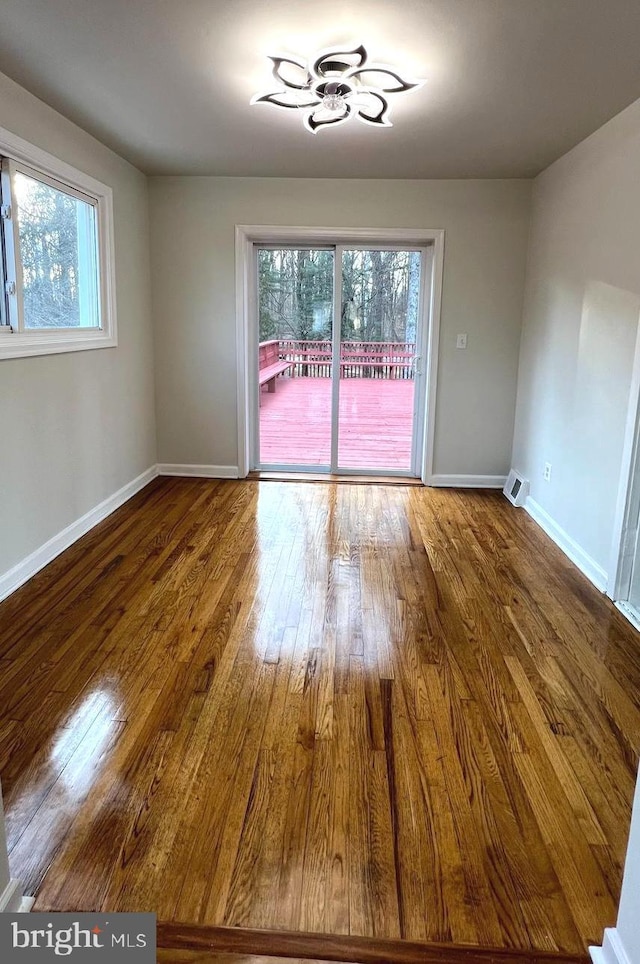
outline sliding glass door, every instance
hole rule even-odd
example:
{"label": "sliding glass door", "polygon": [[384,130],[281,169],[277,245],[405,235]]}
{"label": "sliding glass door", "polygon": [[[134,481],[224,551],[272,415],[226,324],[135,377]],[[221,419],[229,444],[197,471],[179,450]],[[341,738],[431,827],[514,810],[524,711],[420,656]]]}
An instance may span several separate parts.
{"label": "sliding glass door", "polygon": [[424,339],[423,300],[425,249],[387,246],[284,246],[256,245],[257,356],[254,360],[255,394],[254,467],[348,474],[418,475],[424,409],[419,360]]}
{"label": "sliding glass door", "polygon": [[312,468],[327,467],[331,464],[332,408],[331,388],[334,303],[334,275],[335,253],[334,249],[298,247],[259,247],[257,253],[259,346],[257,378],[258,384],[259,466]]}
{"label": "sliding glass door", "polygon": [[416,366],[416,343],[420,301],[421,256],[419,251],[345,248],[342,252],[341,335],[337,438],[337,470],[355,470],[411,473],[413,467]]}

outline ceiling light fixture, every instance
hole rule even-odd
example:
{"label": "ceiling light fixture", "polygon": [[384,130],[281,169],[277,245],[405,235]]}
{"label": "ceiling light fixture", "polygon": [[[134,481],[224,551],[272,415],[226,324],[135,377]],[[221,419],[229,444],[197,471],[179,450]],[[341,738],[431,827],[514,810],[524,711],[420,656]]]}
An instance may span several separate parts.
{"label": "ceiling light fixture", "polygon": [[364,123],[377,127],[390,127],[388,95],[406,92],[420,87],[424,81],[404,81],[397,71],[386,65],[367,63],[368,55],[363,45],[347,51],[333,49],[322,52],[310,63],[288,56],[271,56],[273,77],[282,85],[278,90],[256,94],[251,100],[251,104],[266,103],[281,108],[306,111],[302,122],[309,132],[315,133],[323,127],[336,126],[355,116]]}

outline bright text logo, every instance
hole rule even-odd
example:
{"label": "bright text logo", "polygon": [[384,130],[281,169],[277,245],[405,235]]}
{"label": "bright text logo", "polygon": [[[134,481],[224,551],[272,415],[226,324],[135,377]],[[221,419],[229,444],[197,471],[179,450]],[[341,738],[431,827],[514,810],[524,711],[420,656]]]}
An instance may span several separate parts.
{"label": "bright text logo", "polygon": [[76,964],[96,960],[96,954],[102,962],[118,962],[122,964],[155,964],[156,934],[155,915],[131,913],[100,915],[87,913],[79,914],[53,914],[0,914],[0,960],[28,964],[70,958]]}

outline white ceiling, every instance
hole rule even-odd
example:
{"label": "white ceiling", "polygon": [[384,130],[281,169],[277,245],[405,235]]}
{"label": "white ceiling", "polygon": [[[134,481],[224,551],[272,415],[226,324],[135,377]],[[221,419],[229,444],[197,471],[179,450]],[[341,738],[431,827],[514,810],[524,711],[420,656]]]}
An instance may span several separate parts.
{"label": "white ceiling", "polygon": [[[327,0],[0,0],[0,69],[148,173],[338,177],[532,177],[640,95],[640,0]],[[355,41],[367,46],[371,59],[396,65],[402,73],[428,80],[419,91],[391,98],[393,129],[373,129],[355,121],[311,135],[303,129],[299,113],[248,103],[252,93],[270,87],[268,52],[311,55],[316,49]]]}

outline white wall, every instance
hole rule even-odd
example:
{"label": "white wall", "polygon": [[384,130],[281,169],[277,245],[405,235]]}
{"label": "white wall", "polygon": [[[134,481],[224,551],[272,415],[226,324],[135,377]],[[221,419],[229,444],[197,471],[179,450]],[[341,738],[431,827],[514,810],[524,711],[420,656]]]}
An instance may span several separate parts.
{"label": "white wall", "polygon": [[4,893],[9,886],[11,879],[9,865],[4,814],[1,787],[0,788],[0,896]]}
{"label": "white wall", "polygon": [[0,912],[16,912],[29,910],[33,902],[32,898],[23,898],[22,887],[20,881],[11,877],[7,847],[6,831],[2,797],[2,789],[0,785]]}
{"label": "white wall", "polygon": [[639,924],[640,906],[640,777],[636,787],[629,842],[624,869],[624,874],[620,904],[616,929],[626,953],[628,964],[640,964],[640,928]]}
{"label": "white wall", "polygon": [[[237,466],[234,250],[234,227],[236,223],[313,226],[445,228],[445,265],[435,451],[436,473],[506,475],[510,460],[530,199],[530,181],[388,181],[179,177],[163,177],[150,180],[153,314],[154,318],[159,462]],[[468,350],[455,351],[455,334],[468,332]]]}
{"label": "white wall", "polygon": [[0,501],[0,575],[155,462],[155,420],[149,280],[147,179],[140,172],[0,73],[0,125],[112,187],[114,195],[117,303],[119,339],[118,348],[0,361],[0,469],[3,489]]}
{"label": "white wall", "polygon": [[[608,569],[633,357],[640,315],[640,104],[639,100],[540,175],[534,182],[532,220],[519,373],[513,464],[531,480],[531,496],[601,569]],[[542,481],[544,462],[552,462],[551,483]]]}

